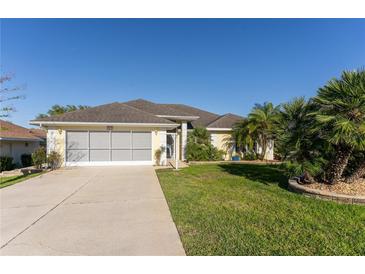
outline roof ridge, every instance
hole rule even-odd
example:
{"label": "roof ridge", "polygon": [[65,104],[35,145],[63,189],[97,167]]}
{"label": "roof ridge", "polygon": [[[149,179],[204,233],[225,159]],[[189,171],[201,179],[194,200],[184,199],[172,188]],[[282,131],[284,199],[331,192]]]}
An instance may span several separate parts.
{"label": "roof ridge", "polygon": [[[130,106],[130,104],[134,103],[135,102],[142,102],[147,103],[151,105],[156,108],[156,107],[160,109],[161,111],[161,107],[165,108],[169,114],[158,113],[154,114],[152,109],[150,113],[148,110],[142,110],[157,116],[157,115],[166,116],[190,116],[192,115],[184,111],[177,111],[181,113],[181,115],[173,114],[175,111],[175,114],[177,110],[171,107],[166,104],[157,103],[143,99],[137,99],[135,100],[131,100],[123,103]],[[136,108],[141,109],[142,109],[137,106]]]}
{"label": "roof ridge", "polygon": [[[216,119],[208,124],[207,127],[207,128],[210,127],[218,122],[218,124],[220,123],[217,121],[222,120],[222,122],[224,118],[228,119],[232,118],[230,119],[238,120],[245,119],[245,117],[230,113],[226,113],[226,114],[221,115]],[[213,127],[217,127],[216,125]],[[219,127],[221,126],[217,126]]]}
{"label": "roof ridge", "polygon": [[229,115],[241,118],[245,118],[245,117],[232,113],[227,113],[222,116],[228,116]]}
{"label": "roof ridge", "polygon": [[219,115],[216,119],[212,120],[206,127],[208,127],[212,124],[225,116],[226,115]]}
{"label": "roof ridge", "polygon": [[126,107],[134,109],[140,112],[145,113],[149,115],[151,115],[157,118],[159,118],[165,120],[167,122],[173,123],[176,124],[173,121],[166,119],[162,117],[159,117],[154,114],[140,109],[129,105],[124,103],[118,103],[125,106],[126,106]]}
{"label": "roof ridge", "polygon": [[162,104],[165,105],[176,105],[185,107],[192,108],[196,110],[200,111],[214,115],[220,116],[220,114],[215,113],[205,110],[203,110],[203,109],[188,105],[184,104],[179,104],[170,103],[166,104]]}

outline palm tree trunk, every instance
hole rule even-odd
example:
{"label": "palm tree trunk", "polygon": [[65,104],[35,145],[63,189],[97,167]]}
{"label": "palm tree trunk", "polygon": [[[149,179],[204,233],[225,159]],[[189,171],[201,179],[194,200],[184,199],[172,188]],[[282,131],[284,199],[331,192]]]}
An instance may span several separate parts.
{"label": "palm tree trunk", "polygon": [[361,163],[359,167],[347,178],[346,177],[346,182],[349,183],[353,183],[360,179],[361,178],[365,176],[365,161],[362,163]]}
{"label": "palm tree trunk", "polygon": [[342,177],[343,171],[344,171],[346,167],[352,152],[351,148],[339,145],[338,145],[336,149],[336,154],[334,159],[333,159],[329,169],[327,179],[330,184],[335,184],[339,182]]}
{"label": "palm tree trunk", "polygon": [[262,144],[261,151],[260,160],[264,160],[266,152],[267,142],[266,138],[264,136],[262,139]]}

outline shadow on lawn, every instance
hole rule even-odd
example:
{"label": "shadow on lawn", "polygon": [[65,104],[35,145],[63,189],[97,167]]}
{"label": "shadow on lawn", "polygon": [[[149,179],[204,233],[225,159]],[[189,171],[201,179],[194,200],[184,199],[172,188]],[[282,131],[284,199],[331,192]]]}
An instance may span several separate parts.
{"label": "shadow on lawn", "polygon": [[0,180],[0,184],[8,183],[21,179],[25,178],[29,176],[28,174],[24,175],[20,175],[8,180],[7,181],[6,177],[1,178]]}
{"label": "shadow on lawn", "polygon": [[273,184],[277,184],[281,187],[286,189],[288,184],[288,179],[283,173],[277,166],[269,165],[242,164],[222,164],[218,166],[224,170],[224,171],[229,173],[233,175],[242,176],[250,180],[254,180],[267,185]]}

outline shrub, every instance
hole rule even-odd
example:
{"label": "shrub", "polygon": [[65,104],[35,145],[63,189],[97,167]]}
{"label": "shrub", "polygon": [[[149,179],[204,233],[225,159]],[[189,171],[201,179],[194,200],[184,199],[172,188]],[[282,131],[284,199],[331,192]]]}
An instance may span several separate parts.
{"label": "shrub", "polygon": [[44,148],[42,147],[40,147],[32,153],[32,160],[36,168],[42,168],[42,166],[45,162],[46,164],[46,152]]}
{"label": "shrub", "polygon": [[155,155],[156,165],[158,165],[159,166],[161,162],[161,157],[165,150],[165,148],[161,146],[160,148],[155,151]]}
{"label": "shrub", "polygon": [[351,176],[359,167],[360,169],[361,164],[365,162],[365,151],[354,151],[351,156],[349,160],[348,164],[344,172],[344,175],[347,177]]}
{"label": "shrub", "polygon": [[222,160],[225,153],[224,151],[218,149],[211,144],[210,140],[210,136],[206,129],[202,128],[196,128],[188,137],[188,141],[186,149],[186,157],[188,161],[213,161]]}
{"label": "shrub", "polygon": [[256,160],[258,159],[257,154],[253,151],[247,151],[249,152],[245,152],[243,158],[243,160]]}
{"label": "shrub", "polygon": [[215,147],[213,145],[209,145],[208,150],[208,159],[214,161],[220,161],[224,159],[225,152],[223,150],[219,150]]}
{"label": "shrub", "polygon": [[32,158],[31,154],[22,154],[21,157],[21,162],[23,167],[28,167],[32,165]]}
{"label": "shrub", "polygon": [[11,170],[13,169],[15,165],[13,163],[13,158],[8,156],[1,156],[0,159],[0,172],[5,171]]}
{"label": "shrub", "polygon": [[50,168],[52,169],[56,169],[60,167],[61,163],[61,156],[58,152],[54,151],[52,151],[47,157],[47,161]]}
{"label": "shrub", "polygon": [[307,161],[300,163],[297,162],[287,161],[281,164],[280,167],[284,172],[287,176],[291,178],[297,176],[301,177],[303,176],[312,178],[316,180],[317,181],[322,181],[323,179],[323,172],[324,166],[328,163],[324,159],[320,158],[313,162]]}

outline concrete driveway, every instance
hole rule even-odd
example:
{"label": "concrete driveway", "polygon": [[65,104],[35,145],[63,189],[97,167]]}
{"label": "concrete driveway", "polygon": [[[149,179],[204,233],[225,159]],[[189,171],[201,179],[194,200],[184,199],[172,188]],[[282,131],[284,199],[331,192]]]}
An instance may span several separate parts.
{"label": "concrete driveway", "polygon": [[153,167],[88,167],[86,168],[67,168],[55,171],[0,190],[1,206],[1,255],[185,255],[178,233],[172,219],[165,199]]}

